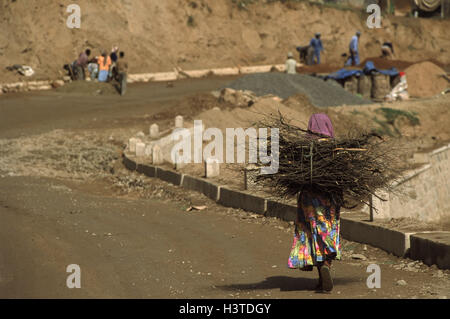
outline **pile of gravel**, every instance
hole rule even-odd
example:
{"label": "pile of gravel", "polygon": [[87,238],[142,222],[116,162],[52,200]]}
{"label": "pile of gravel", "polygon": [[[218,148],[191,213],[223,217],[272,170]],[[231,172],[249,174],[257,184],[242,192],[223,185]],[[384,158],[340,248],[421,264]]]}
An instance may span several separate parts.
{"label": "pile of gravel", "polygon": [[350,93],[345,90],[341,87],[324,81],[318,78],[309,75],[297,74],[293,75],[283,73],[274,72],[270,73],[261,73],[246,75],[228,84],[225,87],[237,90],[248,90],[252,91],[258,96],[263,96],[268,94],[272,94],[284,99],[297,94],[304,94],[308,97],[312,104],[318,107],[323,107],[345,105],[349,105],[368,104],[372,102]]}

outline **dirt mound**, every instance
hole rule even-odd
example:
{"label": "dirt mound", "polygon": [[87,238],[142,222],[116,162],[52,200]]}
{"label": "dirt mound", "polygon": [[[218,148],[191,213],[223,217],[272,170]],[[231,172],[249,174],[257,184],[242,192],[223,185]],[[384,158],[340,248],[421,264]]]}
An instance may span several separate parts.
{"label": "dirt mound", "polygon": [[[316,111],[318,110],[310,103],[310,101],[306,95],[302,94],[296,94],[283,101],[283,104],[295,110],[295,109],[303,111],[307,110],[311,110]],[[299,108],[300,105],[300,110]]]}
{"label": "dirt mound", "polygon": [[344,67],[342,66],[333,65],[325,64],[321,64],[317,65],[305,65],[297,68],[297,72],[300,73],[308,74],[319,73],[332,73],[337,71],[342,68]]}
{"label": "dirt mound", "polygon": [[204,111],[220,106],[224,108],[228,107],[232,107],[232,105],[224,105],[219,102],[218,99],[209,93],[198,93],[179,100],[176,107],[169,108],[166,110],[149,117],[149,120],[154,121],[158,121],[160,128],[170,128],[173,123],[174,118],[179,115],[183,116],[185,120],[194,120],[196,115]]}
{"label": "dirt mound", "polygon": [[432,96],[438,94],[444,90],[449,86],[449,82],[441,75],[445,75],[445,71],[436,65],[430,62],[421,62],[423,63],[418,63],[411,66],[405,70],[407,80],[408,84],[408,91],[411,96],[418,97],[427,97]]}
{"label": "dirt mound", "polygon": [[399,60],[391,60],[383,58],[377,57],[370,57],[372,58],[367,58],[363,61],[361,62],[360,66],[363,67],[368,61],[372,61],[377,69],[390,69],[395,67],[398,71],[403,71],[414,63],[412,62],[405,61]]}
{"label": "dirt mound", "polygon": [[237,90],[249,90],[253,92],[258,96],[262,96],[271,94],[286,99],[297,94],[303,94],[307,96],[310,101],[314,106],[323,107],[343,105],[348,105],[367,104],[372,102],[365,100],[346,91],[342,88],[328,83],[318,78],[311,76],[299,74],[294,75],[282,73],[261,73],[257,74],[246,75],[225,86]]}

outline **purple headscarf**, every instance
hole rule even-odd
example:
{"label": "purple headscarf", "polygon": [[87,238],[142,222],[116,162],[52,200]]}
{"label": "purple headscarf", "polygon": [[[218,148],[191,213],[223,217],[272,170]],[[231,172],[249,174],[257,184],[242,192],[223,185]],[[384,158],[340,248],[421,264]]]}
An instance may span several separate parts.
{"label": "purple headscarf", "polygon": [[319,114],[314,114],[310,117],[308,125],[308,130],[312,132],[327,136],[333,138],[334,138],[334,131],[331,120],[330,119],[327,115],[322,113],[317,113]]}

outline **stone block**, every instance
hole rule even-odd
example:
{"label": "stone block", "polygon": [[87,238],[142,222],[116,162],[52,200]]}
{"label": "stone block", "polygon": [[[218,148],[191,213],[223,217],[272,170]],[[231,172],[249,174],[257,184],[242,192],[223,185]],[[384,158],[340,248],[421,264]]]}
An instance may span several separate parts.
{"label": "stone block", "polygon": [[175,119],[175,128],[183,128],[184,126],[184,120],[182,116],[176,116]]}
{"label": "stone block", "polygon": [[139,141],[140,142],[142,141],[136,138],[133,137],[129,139],[128,148],[128,149],[131,153],[135,153],[136,151],[136,145]]}
{"label": "stone block", "polygon": [[295,222],[297,218],[297,207],[295,206],[282,203],[270,200],[268,200],[267,203],[267,210],[265,215],[268,217],[275,217],[285,221],[291,221]]}
{"label": "stone block", "polygon": [[[270,72],[273,66],[271,65],[264,65],[260,66],[252,66],[240,67],[239,70],[241,74],[263,73],[267,73]],[[278,67],[278,65],[277,65],[274,67]]]}
{"label": "stone block", "polygon": [[263,198],[252,195],[245,193],[233,190],[224,187],[220,187],[220,193],[219,204],[229,207],[238,208],[248,211],[260,214],[265,214],[267,206],[267,201]]}
{"label": "stone block", "polygon": [[177,186],[181,186],[181,183],[183,178],[183,174],[157,167],[156,170],[156,177],[162,180],[175,185]]}
{"label": "stone block", "polygon": [[200,178],[196,178],[191,176],[185,175],[182,182],[182,187],[186,188],[186,189],[203,193],[204,195],[213,200],[216,201],[219,199],[220,191],[220,186],[218,186],[205,180]]}
{"label": "stone block", "polygon": [[148,157],[152,156],[152,152],[153,148],[154,145],[150,143],[151,144],[146,144],[145,150],[144,152],[146,157]]}
{"label": "stone block", "polygon": [[220,164],[218,159],[207,158],[205,161],[205,177],[208,178],[219,176],[220,172]]}
{"label": "stone block", "polygon": [[152,139],[158,138],[160,133],[159,130],[159,126],[156,124],[152,124],[150,127],[149,131],[150,135],[150,138],[154,138]]}
{"label": "stone block", "polygon": [[430,266],[434,264],[438,266],[441,269],[450,269],[450,232],[424,232],[422,233],[417,233],[410,236],[410,258],[417,260],[422,260],[426,264]]}
{"label": "stone block", "polygon": [[145,143],[139,142],[137,143],[136,143],[135,147],[136,155],[137,157],[141,157],[145,156],[145,150],[146,146]]}
{"label": "stone block", "polygon": [[123,163],[124,165],[128,170],[135,171],[137,167],[136,162],[131,159],[125,155],[123,157]]}
{"label": "stone block", "polygon": [[213,74],[222,76],[227,75],[238,75],[239,73],[239,68],[233,67],[235,68],[228,68],[214,69],[210,70],[214,73]]}
{"label": "stone block", "polygon": [[369,222],[362,221],[349,218],[341,217],[341,234],[345,239],[362,243],[365,243],[380,248],[397,256],[402,257],[409,253],[410,244],[408,235],[399,231],[391,230],[380,226],[374,225]]}
{"label": "stone block", "polygon": [[181,169],[187,165],[185,162],[184,163],[182,157],[181,159],[178,153],[177,154],[176,152],[175,157],[174,169],[177,170]]}
{"label": "stone block", "polygon": [[163,153],[160,146],[158,145],[154,145],[152,151],[152,163],[155,165],[159,165],[164,163],[164,160]]}
{"label": "stone block", "polygon": [[148,177],[156,177],[156,167],[151,165],[145,164],[138,164],[137,167],[136,171],[147,176]]}

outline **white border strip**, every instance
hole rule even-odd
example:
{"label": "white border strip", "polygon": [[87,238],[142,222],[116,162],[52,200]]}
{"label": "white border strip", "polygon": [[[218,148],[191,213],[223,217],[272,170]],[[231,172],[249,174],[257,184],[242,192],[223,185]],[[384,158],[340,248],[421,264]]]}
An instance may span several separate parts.
{"label": "white border strip", "polygon": [[[287,69],[284,64],[280,64],[276,65],[248,66],[244,66],[209,69],[193,70],[183,70],[178,67],[171,72],[148,73],[136,74],[128,74],[127,83],[144,82],[168,82],[190,78],[202,78],[210,75],[221,76],[225,76],[256,73],[265,73],[270,72],[274,69],[279,72],[283,72]],[[0,84],[0,95],[2,92],[3,88],[7,89],[25,88],[29,90],[47,90],[52,89],[52,84],[54,81],[27,81],[12,83],[6,83]]]}

